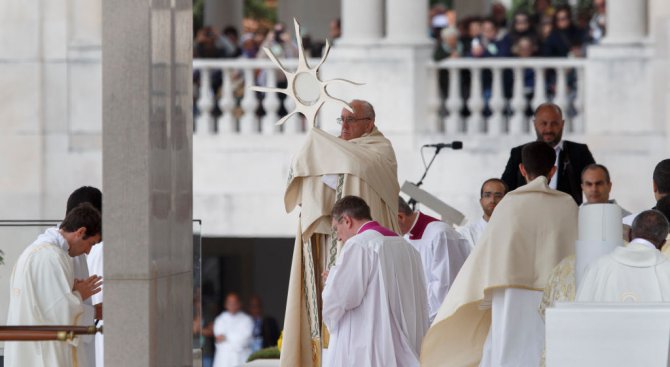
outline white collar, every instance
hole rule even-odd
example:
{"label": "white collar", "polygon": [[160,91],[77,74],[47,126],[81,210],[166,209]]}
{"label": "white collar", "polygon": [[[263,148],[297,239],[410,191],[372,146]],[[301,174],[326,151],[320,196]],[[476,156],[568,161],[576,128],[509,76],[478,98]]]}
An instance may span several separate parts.
{"label": "white collar", "polygon": [[368,221],[364,223],[360,226],[356,232],[356,234],[359,234],[361,229],[366,225],[369,223],[373,222],[373,220],[369,220],[371,221]]}
{"label": "white collar", "polygon": [[561,140],[554,148],[554,149],[557,153],[561,151],[563,148],[563,140]]}
{"label": "white collar", "polygon": [[635,238],[629,243],[632,244],[637,244],[642,245],[648,248],[652,249],[657,250],[656,246],[654,244],[647,240],[642,238]]}

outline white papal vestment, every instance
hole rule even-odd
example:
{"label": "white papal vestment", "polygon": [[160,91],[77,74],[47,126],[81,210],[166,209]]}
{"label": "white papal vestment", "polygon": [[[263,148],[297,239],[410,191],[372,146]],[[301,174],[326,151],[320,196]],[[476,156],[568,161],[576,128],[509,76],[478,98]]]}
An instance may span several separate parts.
{"label": "white papal vestment", "polygon": [[346,241],[334,267],[330,271],[323,293],[323,319],[331,334],[326,366],[331,367],[400,367],[417,366],[421,342],[428,327],[428,311],[422,266],[418,252],[408,242],[373,222],[368,222],[373,224],[369,227],[363,226],[358,234]]}
{"label": "white papal vestment", "polygon": [[251,353],[251,346],[253,330],[253,319],[242,311],[233,314],[228,312],[224,312],[217,317],[214,322],[213,329],[215,337],[221,335],[225,337],[224,341],[215,343],[216,350],[213,367],[235,367],[244,364]]}
{"label": "white papal vestment", "polygon": [[[57,229],[53,228],[40,235],[36,241],[25,249],[19,258],[13,270],[10,282],[10,298],[7,325],[82,325],[84,310],[80,295],[72,290],[74,283],[72,260],[63,247],[67,248],[67,243]],[[5,367],[23,367],[80,366],[85,362],[78,359],[76,349],[79,340],[76,337],[73,341],[13,342],[6,342],[4,362]]]}
{"label": "white papal vestment", "polygon": [[[101,276],[104,276],[103,263],[103,250],[104,244],[101,242],[93,246],[86,258],[90,274]],[[95,336],[95,341],[94,343],[95,347],[94,351],[95,355],[95,367],[104,367],[104,335],[98,332]],[[101,285],[101,291],[90,298],[91,303],[94,304],[102,303],[103,299],[104,285]],[[97,325],[98,327],[102,327],[104,324],[103,320],[100,320]]]}
{"label": "white papal vestment", "polygon": [[580,302],[670,302],[670,261],[648,241],[641,239],[634,239],[628,246],[616,248],[613,252],[597,260],[588,267],[583,280],[578,289],[576,300]]}

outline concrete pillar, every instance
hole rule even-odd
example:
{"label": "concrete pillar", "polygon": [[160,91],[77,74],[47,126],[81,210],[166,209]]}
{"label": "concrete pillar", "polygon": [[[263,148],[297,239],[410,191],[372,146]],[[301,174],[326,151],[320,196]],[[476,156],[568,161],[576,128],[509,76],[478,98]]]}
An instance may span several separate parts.
{"label": "concrete pillar", "polygon": [[648,31],[647,0],[626,1],[618,0],[607,2],[607,33],[603,41],[606,43],[622,43],[639,42],[647,37]]}
{"label": "concrete pillar", "polygon": [[342,37],[337,44],[342,45],[364,45],[378,42],[383,36],[383,21],[384,13],[383,0],[368,0],[364,1],[354,0],[342,0],[342,20]]}
{"label": "concrete pillar", "polygon": [[431,43],[428,36],[428,2],[424,0],[386,0],[386,41],[390,43],[417,44]]}
{"label": "concrete pillar", "polygon": [[326,0],[293,0],[291,1],[277,1],[277,11],[278,19],[286,24],[288,29],[293,33],[293,18],[296,18],[300,24],[302,32],[306,35],[310,35],[313,41],[329,39],[330,21],[341,17],[341,5],[340,1]]}
{"label": "concrete pillar", "polygon": [[204,9],[204,25],[213,26],[217,31],[221,32],[224,27],[230,25],[236,27],[241,35],[242,31],[242,25],[244,5],[243,0],[205,0]]}
{"label": "concrete pillar", "polygon": [[113,366],[190,366],[192,362],[192,189],[192,99],[191,95],[192,0],[110,0],[103,3],[103,159],[105,270],[105,365]]}

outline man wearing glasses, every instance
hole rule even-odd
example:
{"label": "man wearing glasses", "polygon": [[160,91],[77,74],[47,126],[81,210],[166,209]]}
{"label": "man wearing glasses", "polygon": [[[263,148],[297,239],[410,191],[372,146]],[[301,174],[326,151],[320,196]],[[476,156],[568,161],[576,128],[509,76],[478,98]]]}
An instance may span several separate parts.
{"label": "man wearing glasses", "polygon": [[311,129],[302,148],[296,154],[291,165],[285,197],[285,207],[288,212],[299,207],[300,213],[289,285],[281,359],[281,366],[319,366],[321,358],[327,359],[330,333],[322,323],[319,295],[323,292],[319,275],[334,266],[341,246],[331,228],[331,211],[336,201],[348,195],[361,197],[370,208],[371,216],[383,226],[399,234],[397,219],[399,190],[396,158],[391,142],[375,127],[375,110],[368,101],[354,100],[349,103],[352,110],[343,109],[337,121],[342,126],[339,136],[332,135],[316,127]]}
{"label": "man wearing glasses", "polygon": [[490,178],[484,182],[480,190],[480,204],[484,214],[476,220],[470,221],[464,226],[457,229],[458,232],[467,240],[471,247],[474,247],[477,243],[487,224],[495,208],[508,191],[505,182],[500,179],[494,178]]}

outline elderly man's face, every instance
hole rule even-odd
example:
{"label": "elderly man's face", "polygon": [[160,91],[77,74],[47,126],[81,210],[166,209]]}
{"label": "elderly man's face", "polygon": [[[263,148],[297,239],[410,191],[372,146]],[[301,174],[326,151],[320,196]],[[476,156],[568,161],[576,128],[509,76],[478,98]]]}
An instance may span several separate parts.
{"label": "elderly man's face", "polygon": [[554,147],[561,141],[564,121],[556,109],[548,105],[547,107],[541,108],[536,114],[534,118],[534,125],[538,140],[543,141],[553,147]]}
{"label": "elderly man's face", "polygon": [[346,140],[350,140],[361,137],[363,135],[372,131],[374,125],[374,121],[370,117],[365,115],[364,110],[359,104],[352,103],[351,106],[355,112],[352,113],[345,109],[342,110],[341,115],[341,129],[340,138]]}
{"label": "elderly man's face", "polygon": [[585,196],[587,203],[591,204],[596,203],[606,203],[608,202],[612,184],[607,179],[605,172],[601,169],[597,168],[598,169],[589,169],[583,173],[581,186]]}

